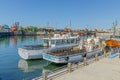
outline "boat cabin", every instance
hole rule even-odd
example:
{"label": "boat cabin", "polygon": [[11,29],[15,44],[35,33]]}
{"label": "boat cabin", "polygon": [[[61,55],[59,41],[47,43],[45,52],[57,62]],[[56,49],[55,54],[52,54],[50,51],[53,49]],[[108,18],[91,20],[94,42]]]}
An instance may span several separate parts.
{"label": "boat cabin", "polygon": [[63,35],[62,36],[59,34],[55,34],[57,35],[53,35],[55,36],[51,38],[43,38],[44,42],[43,41],[44,45],[45,46],[50,47],[54,47],[58,45],[62,45],[71,44],[76,44],[80,42],[80,38],[81,37],[77,36]]}

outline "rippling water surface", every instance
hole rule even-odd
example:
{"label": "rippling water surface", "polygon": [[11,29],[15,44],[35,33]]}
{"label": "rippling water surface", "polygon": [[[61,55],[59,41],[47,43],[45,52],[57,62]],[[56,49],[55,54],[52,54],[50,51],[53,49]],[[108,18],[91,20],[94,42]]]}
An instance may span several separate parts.
{"label": "rippling water surface", "polygon": [[0,80],[21,80],[26,79],[24,80],[29,80],[38,76],[40,76],[42,71],[43,67],[47,66],[50,62],[45,60],[30,60],[26,61],[21,59],[18,54],[18,48],[24,46],[24,45],[41,44],[42,42],[41,37],[39,36],[34,36],[36,37],[30,36],[21,37],[17,37],[13,36],[15,37],[8,37],[0,38]]}

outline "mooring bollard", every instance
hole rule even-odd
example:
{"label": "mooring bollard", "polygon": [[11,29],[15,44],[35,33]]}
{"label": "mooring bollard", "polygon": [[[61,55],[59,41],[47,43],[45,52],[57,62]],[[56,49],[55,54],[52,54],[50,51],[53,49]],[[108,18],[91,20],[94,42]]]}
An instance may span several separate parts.
{"label": "mooring bollard", "polygon": [[95,61],[98,61],[99,60],[98,55],[99,54],[95,54]]}
{"label": "mooring bollard", "polygon": [[88,65],[87,64],[87,59],[88,58],[84,57],[84,66]]}
{"label": "mooring bollard", "polygon": [[71,63],[69,61],[68,64],[68,72],[70,73],[72,71],[71,67]]}
{"label": "mooring bollard", "polygon": [[42,74],[43,80],[47,80],[47,73],[45,69],[43,69]]}

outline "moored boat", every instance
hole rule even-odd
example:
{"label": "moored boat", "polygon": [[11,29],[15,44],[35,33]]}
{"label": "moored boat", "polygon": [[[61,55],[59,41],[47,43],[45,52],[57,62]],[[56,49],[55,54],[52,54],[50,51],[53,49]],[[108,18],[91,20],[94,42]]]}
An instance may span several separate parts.
{"label": "moored boat", "polygon": [[99,42],[99,39],[93,38],[95,39],[90,39],[90,40],[88,39],[81,44],[75,45],[77,44],[72,45],[57,47],[56,47],[49,49],[46,51],[45,52],[43,55],[43,59],[51,61],[55,63],[60,63],[75,62],[82,61],[85,54],[86,54],[86,57],[89,58],[93,56],[95,56],[95,54],[99,54],[98,55],[102,54],[102,53],[99,46],[101,44],[97,42]]}
{"label": "moored boat", "polygon": [[112,38],[105,40],[105,44],[106,44],[105,48],[105,52],[109,54],[114,54],[119,52],[120,46],[120,39]]}
{"label": "moored boat", "polygon": [[113,47],[118,47],[119,49],[120,45],[120,40],[113,39],[109,39],[105,41],[106,45],[106,46]]}

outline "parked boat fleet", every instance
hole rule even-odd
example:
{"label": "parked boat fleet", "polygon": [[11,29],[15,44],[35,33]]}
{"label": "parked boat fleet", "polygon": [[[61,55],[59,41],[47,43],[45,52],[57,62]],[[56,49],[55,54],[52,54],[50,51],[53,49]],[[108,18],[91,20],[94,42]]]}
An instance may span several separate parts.
{"label": "parked boat fleet", "polygon": [[49,61],[56,63],[62,63],[73,62],[77,62],[83,60],[83,57],[85,57],[89,58],[93,56],[95,56],[95,54],[101,55],[102,53],[103,55],[103,49],[105,45],[106,47],[104,39],[98,37],[82,38],[78,36],[71,36],[70,34],[66,34],[61,36],[60,34],[55,34],[57,35],[53,35],[55,36],[51,38],[43,38],[44,43],[42,45],[38,45],[24,46],[23,48],[19,48],[18,51],[19,54],[21,58],[25,59],[26,60],[31,59],[35,59],[42,58]]}
{"label": "parked boat fleet", "polygon": [[55,34],[54,37],[50,38],[43,38],[42,41],[43,39],[43,44],[39,45],[28,45],[21,48],[18,48],[18,53],[20,56],[22,58],[27,60],[28,59],[35,59],[42,58],[42,55],[46,49],[53,47],[60,46],[69,45],[67,44],[71,45],[74,44],[78,44],[80,41],[80,37],[78,36],[72,36],[69,34],[67,34],[60,36],[60,34]]}

